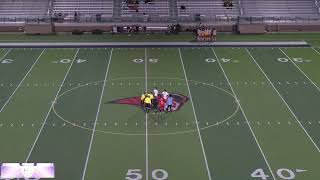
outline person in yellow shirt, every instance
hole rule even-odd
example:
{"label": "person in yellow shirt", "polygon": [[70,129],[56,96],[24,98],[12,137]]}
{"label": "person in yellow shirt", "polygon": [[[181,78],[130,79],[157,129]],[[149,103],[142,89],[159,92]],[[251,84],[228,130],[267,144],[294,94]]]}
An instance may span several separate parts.
{"label": "person in yellow shirt", "polygon": [[144,102],[146,109],[146,111],[148,114],[151,108],[152,101],[149,95],[146,95],[144,101]]}
{"label": "person in yellow shirt", "polygon": [[151,91],[150,93],[146,94],[150,97],[151,101],[154,99],[154,96]]}
{"label": "person in yellow shirt", "polygon": [[146,96],[146,92],[142,94],[140,98],[141,102],[141,106],[144,106],[144,101]]}
{"label": "person in yellow shirt", "polygon": [[151,105],[153,105],[154,100],[154,96],[152,92],[149,92],[147,95],[147,97],[148,95],[151,100]]}

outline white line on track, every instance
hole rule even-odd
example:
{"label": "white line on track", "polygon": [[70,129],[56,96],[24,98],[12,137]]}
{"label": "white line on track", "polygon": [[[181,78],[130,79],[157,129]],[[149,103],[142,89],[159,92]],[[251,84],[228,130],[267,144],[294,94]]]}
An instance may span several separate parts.
{"label": "white line on track", "polygon": [[[291,113],[299,124],[305,133],[309,138],[317,150],[320,152],[320,149],[319,148],[308,133],[301,123],[301,122],[292,110],[288,104],[285,100],[280,93],[272,83],[271,84],[273,88],[277,93]],[[248,49],[246,49],[251,58],[255,63],[260,70],[268,80],[270,83],[271,81],[267,75],[257,62]]]}
{"label": "white line on track", "polygon": [[[53,102],[50,107],[48,112],[42,125],[34,142],[31,148],[31,150],[30,150],[25,162],[29,162],[28,161],[35,146],[42,131],[47,120],[54,105],[54,103],[57,99],[62,88],[62,86],[60,86],[60,87],[53,101]],[[75,60],[77,55],[79,51],[79,49],[78,49],[75,54],[72,62],[67,71],[67,73],[66,73],[64,78],[61,84],[63,84],[65,81]]]}
{"label": "white line on track", "polygon": [[190,89],[189,83],[185,69],[181,53],[180,48],[178,48],[180,58],[184,74],[187,86],[188,92],[190,96],[190,101],[192,106],[194,118],[195,118],[195,123],[197,127],[197,130],[201,146],[203,155],[204,157],[206,167],[208,175],[209,180],[211,180],[211,175],[207,160],[206,153],[205,154],[204,146],[202,141],[202,137],[200,132],[199,125],[197,117],[195,110],[193,101],[192,96]]}
{"label": "white line on track", "polygon": [[[0,113],[1,113],[9,102],[19,88],[22,84],[23,82],[32,70],[35,65],[36,65],[38,61],[45,51],[47,49],[44,49],[40,54],[36,60],[28,71],[20,82],[18,86],[17,86],[13,92],[6,101],[2,107],[1,106]],[[10,50],[7,52],[8,53]]]}
{"label": "white line on track", "polygon": [[[279,95],[283,100],[286,104],[288,108],[294,116],[301,126],[306,134],[309,138],[318,151],[319,153],[320,151],[320,149],[319,148],[312,138],[306,130],[302,125],[299,120],[295,114],[291,109],[284,99],[282,97],[278,91],[276,90],[277,91]],[[300,67],[296,65],[288,55],[280,48],[279,48],[282,53],[288,58],[301,73],[316,87],[318,91],[320,91],[319,87],[308,77]]]}
{"label": "white line on track", "polygon": [[[145,139],[146,147],[145,151],[146,151],[145,157],[146,161],[146,180],[150,179],[149,178],[149,170],[148,166],[149,168],[148,162],[149,164],[148,155],[148,113],[145,113],[145,132],[146,134]],[[148,89],[148,69],[147,54],[147,50],[145,47],[145,89],[146,93]]]}
{"label": "white line on track", "polygon": [[94,136],[95,135],[96,127],[100,112],[100,109],[105,88],[107,79],[110,66],[113,52],[113,49],[111,49],[109,57],[109,61],[107,66],[106,73],[103,86],[101,93],[100,98],[96,115],[94,125],[94,127],[92,131],[92,135],[91,137],[90,144],[89,146],[87,155],[85,165],[82,176],[82,180],[84,180],[85,179],[86,171],[90,155],[92,145]]}
{"label": "white line on track", "polygon": [[212,52],[213,52],[222,71],[228,83],[231,90],[236,98],[238,102],[243,115],[253,136],[264,159],[274,180],[276,180],[275,176],[263,151],[253,130],[245,113],[241,105],[236,93],[231,85],[228,77],[220,62],[219,58],[213,48],[212,47]]}

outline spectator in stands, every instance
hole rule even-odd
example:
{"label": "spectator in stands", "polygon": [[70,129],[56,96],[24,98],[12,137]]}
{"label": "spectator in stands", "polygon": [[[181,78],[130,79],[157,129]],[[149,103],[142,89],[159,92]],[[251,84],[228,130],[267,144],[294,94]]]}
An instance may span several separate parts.
{"label": "spectator in stands", "polygon": [[225,7],[228,9],[231,7],[233,7],[233,3],[232,0],[223,0],[224,6]]}
{"label": "spectator in stands", "polygon": [[74,12],[74,21],[77,22],[78,20],[78,13],[76,12]]}
{"label": "spectator in stands", "polygon": [[135,12],[139,12],[138,8],[139,6],[139,0],[127,0],[125,1],[127,4],[128,8],[137,11]]}

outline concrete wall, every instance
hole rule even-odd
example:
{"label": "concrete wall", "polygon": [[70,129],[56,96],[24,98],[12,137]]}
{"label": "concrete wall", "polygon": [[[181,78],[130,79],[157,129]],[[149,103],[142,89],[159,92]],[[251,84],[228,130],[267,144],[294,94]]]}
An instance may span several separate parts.
{"label": "concrete wall", "polygon": [[49,24],[26,24],[25,27],[25,33],[28,34],[54,34],[54,27],[52,23],[47,23]]}
{"label": "concrete wall", "polygon": [[[320,32],[320,24],[277,24],[255,25],[250,25],[242,26],[235,25],[229,24],[231,25],[212,25],[212,27],[216,28],[218,32],[231,32],[252,33],[264,33],[264,31],[271,32]],[[66,24],[57,23],[52,26],[52,31],[58,33],[68,33],[72,32],[76,30],[86,32],[91,32],[94,30],[102,30],[108,32],[112,32],[112,24],[100,24],[96,23],[84,24],[76,24],[74,23]],[[20,32],[21,27],[25,27],[27,32],[31,32],[32,28],[35,33],[38,27],[39,31],[46,32],[44,31],[50,32],[50,27],[43,27],[35,25],[13,24],[0,24],[0,32]],[[197,26],[191,25],[182,25],[182,30],[192,30]],[[152,25],[148,24],[147,26],[158,26],[156,25]]]}

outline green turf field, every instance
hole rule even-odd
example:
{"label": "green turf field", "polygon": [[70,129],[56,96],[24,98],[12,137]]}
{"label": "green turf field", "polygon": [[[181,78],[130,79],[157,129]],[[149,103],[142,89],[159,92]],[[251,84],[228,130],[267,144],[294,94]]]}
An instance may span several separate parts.
{"label": "green turf field", "polygon": [[[61,180],[291,180],[320,180],[320,87],[320,49],[314,48],[149,48],[132,48],[96,49],[0,49],[0,162],[53,162],[56,166],[56,179]],[[122,98],[138,97],[146,90],[150,91],[156,86],[160,90],[166,89],[170,92],[189,97],[186,102],[180,104],[180,109],[174,112],[159,114],[153,112],[146,114],[139,106],[111,103]]]}

